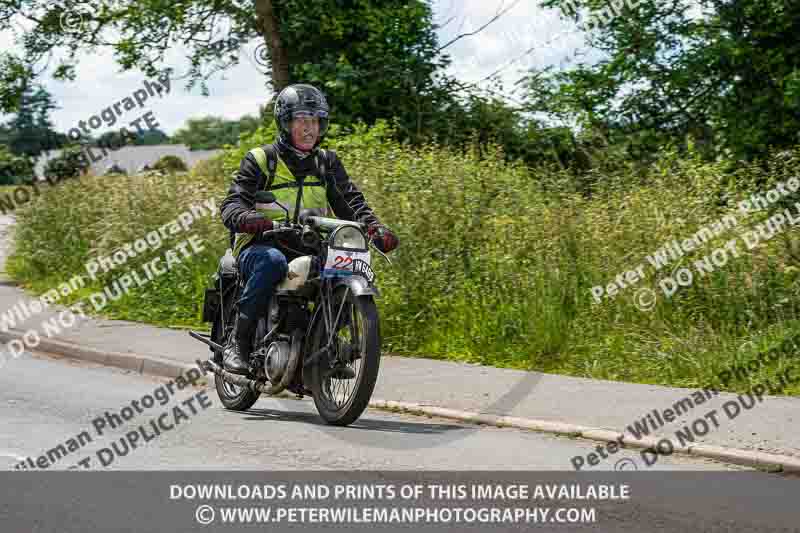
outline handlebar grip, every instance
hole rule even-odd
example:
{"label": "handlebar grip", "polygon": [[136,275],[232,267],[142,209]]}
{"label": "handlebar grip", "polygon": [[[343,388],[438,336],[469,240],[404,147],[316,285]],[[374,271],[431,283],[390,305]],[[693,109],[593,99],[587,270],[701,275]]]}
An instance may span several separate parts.
{"label": "handlebar grip", "polygon": [[279,233],[293,232],[297,229],[290,226],[285,226],[281,225],[276,228],[272,230],[267,230],[261,233],[262,237],[272,235]]}
{"label": "handlebar grip", "polygon": [[276,234],[285,231],[282,227],[277,229],[264,231],[261,235],[263,237]]}

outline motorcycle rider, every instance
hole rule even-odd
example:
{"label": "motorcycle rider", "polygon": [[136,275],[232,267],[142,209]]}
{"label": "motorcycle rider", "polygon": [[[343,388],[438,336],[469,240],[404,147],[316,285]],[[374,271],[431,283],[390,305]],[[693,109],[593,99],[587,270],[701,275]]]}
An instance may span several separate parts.
{"label": "motorcycle rider", "polygon": [[253,337],[258,318],[265,313],[275,287],[288,273],[288,260],[301,254],[294,249],[295,243],[271,236],[264,238],[261,233],[274,228],[274,221],[284,220],[285,212],[274,204],[255,204],[255,193],[263,189],[272,189],[280,203],[289,208],[291,215],[300,189],[300,210],[303,215],[311,214],[329,216],[331,209],[335,217],[368,224],[368,236],[378,249],[385,253],[395,249],[399,243],[397,236],[380,223],[357,186],[353,183],[335,152],[318,148],[328,128],[329,107],[323,93],[312,85],[294,84],[282,89],[274,104],[274,116],[279,133],[276,142],[251,150],[243,159],[220,209],[223,224],[234,234],[233,255],[237,258],[238,268],[245,284],[239,300],[239,312],[235,332],[235,346],[225,351],[224,366],[227,371],[240,374],[248,374]]}

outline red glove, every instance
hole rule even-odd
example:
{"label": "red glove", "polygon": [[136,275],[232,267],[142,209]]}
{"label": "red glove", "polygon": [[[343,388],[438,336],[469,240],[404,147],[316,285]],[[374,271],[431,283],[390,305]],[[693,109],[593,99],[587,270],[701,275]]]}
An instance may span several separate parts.
{"label": "red glove", "polygon": [[399,240],[397,236],[387,228],[381,225],[375,224],[368,228],[367,232],[370,239],[381,252],[387,253],[395,249],[399,244]]}
{"label": "red glove", "polygon": [[267,218],[259,212],[250,212],[243,216],[241,222],[240,220],[238,231],[241,233],[252,233],[256,234],[265,231],[273,229],[273,221]]}

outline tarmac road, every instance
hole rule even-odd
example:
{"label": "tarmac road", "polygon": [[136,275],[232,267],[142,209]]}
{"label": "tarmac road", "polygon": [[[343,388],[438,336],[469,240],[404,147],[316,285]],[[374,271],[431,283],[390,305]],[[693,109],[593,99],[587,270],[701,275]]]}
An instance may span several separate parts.
{"label": "tarmac road", "polygon": [[[174,394],[161,406],[161,400],[137,413],[130,406],[170,381],[72,360],[52,358],[28,354],[6,366],[0,374],[0,426],[8,430],[0,432],[0,461],[11,469],[18,459],[29,457],[34,461],[61,443],[68,452],[45,462],[48,469],[66,469],[89,457],[90,461],[79,466],[93,469],[162,470],[201,469],[318,470],[322,469],[497,470],[569,470],[569,458],[592,450],[598,443],[521,430],[467,425],[447,420],[389,413],[368,409],[356,423],[346,428],[329,427],[321,421],[310,397],[299,400],[262,397],[249,412],[229,412],[220,405],[213,387],[189,387]],[[722,471],[742,468],[683,456],[661,457],[651,469]],[[613,469],[615,462],[626,456],[638,460],[638,452],[624,450],[592,471]],[[113,430],[106,412],[124,416],[123,407],[135,415]],[[142,427],[133,449],[118,440]],[[111,449],[100,457],[96,452],[102,448]],[[69,451],[71,437],[79,444]],[[92,440],[77,438],[85,431]]]}
{"label": "tarmac road", "polygon": [[[23,459],[54,461],[46,470],[62,470],[81,463],[77,470],[188,470],[221,471],[221,478],[213,472],[194,472],[186,474],[209,481],[231,483],[233,475],[223,471],[238,470],[253,483],[304,479],[318,470],[334,470],[336,476],[352,483],[368,471],[383,471],[384,481],[394,471],[430,472],[503,470],[530,476],[530,481],[542,482],[568,468],[565,458],[586,452],[597,443],[519,430],[469,426],[448,421],[368,410],[351,428],[332,428],[322,424],[310,399],[299,400],[263,398],[247,413],[223,410],[212,387],[167,387],[167,380],[77,361],[53,358],[42,354],[28,354],[0,372],[0,463],[10,470]],[[486,531],[705,531],[798,531],[797,478],[750,471],[689,457],[663,457],[647,472],[608,472],[634,480],[632,501],[596,501],[596,523],[559,524],[557,528],[521,524],[479,528]],[[0,486],[0,529],[48,531],[192,531],[204,528],[192,520],[197,502],[170,501],[163,492],[179,477],[179,472],[128,472],[125,478],[91,477],[89,487],[77,481],[85,476],[39,478],[29,469],[6,474]],[[118,440],[143,428],[150,441],[131,449]],[[51,453],[61,444],[76,443],[82,433],[92,438],[59,458]],[[573,480],[596,483],[597,469],[590,474],[569,472]],[[116,414],[131,418],[112,431],[108,426]],[[464,527],[443,526],[435,531],[464,531]],[[234,530],[254,524],[241,523],[224,528]],[[326,531],[330,524],[302,530]],[[620,457],[633,457],[637,452],[621,451]],[[263,471],[283,471],[264,477]],[[457,432],[464,432],[463,438],[451,438]],[[148,407],[147,397],[158,398]],[[389,439],[394,446],[379,445]],[[407,528],[382,528],[388,532]]]}

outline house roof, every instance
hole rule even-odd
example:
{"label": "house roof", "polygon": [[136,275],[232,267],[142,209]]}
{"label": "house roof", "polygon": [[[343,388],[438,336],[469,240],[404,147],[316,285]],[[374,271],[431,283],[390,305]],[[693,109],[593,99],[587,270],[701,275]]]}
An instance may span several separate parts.
{"label": "house roof", "polygon": [[[161,145],[135,146],[125,146],[115,150],[107,150],[107,155],[103,156],[103,150],[95,147],[91,148],[92,157],[98,161],[93,161],[90,168],[93,173],[100,175],[104,174],[111,166],[116,165],[122,168],[129,174],[135,173],[146,164],[151,166],[162,157],[168,155],[178,156],[190,168],[199,162],[213,157],[223,150],[198,150],[192,151],[184,144],[163,144]],[[35,164],[34,171],[38,179],[44,178],[43,170],[48,161],[60,155],[61,150],[52,150],[40,155]]]}

